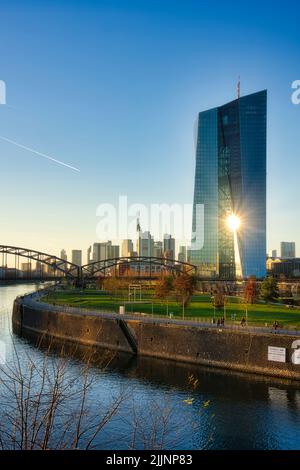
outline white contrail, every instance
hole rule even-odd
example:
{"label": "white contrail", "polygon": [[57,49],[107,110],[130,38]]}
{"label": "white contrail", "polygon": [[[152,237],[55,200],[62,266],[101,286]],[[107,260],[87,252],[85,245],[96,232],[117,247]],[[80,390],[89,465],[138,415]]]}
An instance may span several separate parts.
{"label": "white contrail", "polygon": [[2,136],[0,136],[0,139],[15,145],[30,152],[49,160],[54,162],[58,164],[69,168],[75,171],[80,172],[80,169],[65,163],[54,158],[50,156],[43,153],[37,151],[31,148],[25,146],[21,144]]}

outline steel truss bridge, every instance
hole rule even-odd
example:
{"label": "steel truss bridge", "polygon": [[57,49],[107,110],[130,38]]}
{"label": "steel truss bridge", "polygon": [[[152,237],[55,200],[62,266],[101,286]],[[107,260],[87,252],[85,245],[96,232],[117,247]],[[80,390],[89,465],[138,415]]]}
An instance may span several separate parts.
{"label": "steel truss bridge", "polygon": [[186,262],[181,262],[177,260],[165,258],[140,256],[132,257],[119,257],[91,263],[81,266],[75,264],[56,256],[30,249],[4,245],[0,245],[0,269],[7,270],[8,264],[8,258],[14,257],[14,269],[16,274],[20,270],[20,258],[25,258],[28,260],[37,262],[38,270],[31,269],[31,262],[28,263],[30,267],[29,274],[34,271],[37,275],[40,268],[41,278],[43,272],[42,265],[47,266],[53,277],[65,277],[71,280],[78,282],[99,277],[118,276],[143,277],[154,278],[159,274],[166,273],[181,274],[179,273],[196,274],[197,270],[196,266]]}
{"label": "steel truss bridge", "polygon": [[0,267],[7,268],[8,264],[7,261],[9,257],[13,256],[15,261],[14,267],[15,271],[20,270],[20,258],[26,258],[30,260],[36,261],[37,265],[40,266],[44,265],[48,267],[54,273],[59,273],[63,276],[74,279],[77,279],[80,275],[81,268],[77,265],[57,257],[58,256],[50,255],[45,253],[30,249],[17,247],[12,246],[0,245],[0,251],[1,261]]}
{"label": "steel truss bridge", "polygon": [[138,277],[153,277],[159,273],[166,273],[170,272],[175,274],[180,273],[196,274],[196,266],[186,262],[180,262],[174,259],[154,257],[138,256],[132,257],[123,257],[113,258],[101,261],[89,263],[89,264],[82,266],[82,273],[83,277],[90,278],[96,275],[106,277],[108,273],[112,273],[115,275],[131,276],[135,274]]}

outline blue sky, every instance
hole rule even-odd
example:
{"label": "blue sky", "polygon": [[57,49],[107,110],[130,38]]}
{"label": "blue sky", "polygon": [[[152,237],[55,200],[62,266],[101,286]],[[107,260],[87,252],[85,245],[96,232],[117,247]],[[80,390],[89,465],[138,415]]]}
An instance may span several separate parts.
{"label": "blue sky", "polygon": [[193,136],[194,122],[199,111],[222,104],[235,98],[237,77],[241,76],[242,95],[268,88],[268,248],[278,248],[281,240],[296,241],[300,256],[299,187],[300,158],[299,141],[300,107],[291,103],[291,82],[300,78],[299,55],[300,34],[299,19],[300,7],[294,2],[285,1],[284,6],[261,1],[242,2],[224,1],[204,2],[191,0],[47,1],[11,1],[0,1],[0,79],[5,81],[7,88],[7,106],[0,106],[0,135],[80,168],[78,173],[38,157],[5,141],[0,141],[1,175],[1,243],[25,246],[58,253],[61,248],[86,248],[96,237],[96,207],[102,203],[117,203],[118,195],[127,195],[130,203],[192,203],[195,158]]}

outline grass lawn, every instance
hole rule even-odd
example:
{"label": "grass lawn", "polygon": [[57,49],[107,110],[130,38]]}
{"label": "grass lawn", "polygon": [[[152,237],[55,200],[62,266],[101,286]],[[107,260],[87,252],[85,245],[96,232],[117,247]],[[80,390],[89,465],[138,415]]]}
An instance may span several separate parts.
{"label": "grass lawn", "polygon": [[[171,300],[167,303],[151,297],[145,302],[131,302],[130,304],[126,298],[116,297],[102,293],[98,291],[86,290],[87,291],[54,292],[45,297],[43,301],[57,304],[88,309],[119,312],[119,305],[125,305],[126,313],[137,312],[142,312],[148,314],[152,314],[152,307],[154,315],[167,315],[167,311],[172,312],[174,318],[182,318],[182,308],[175,300]],[[282,304],[273,305],[273,304],[257,303],[253,305],[248,305],[248,320],[249,324],[263,326],[266,322],[270,327],[276,319],[282,327],[300,328],[300,308],[289,309]],[[185,310],[185,319],[191,319],[196,318],[212,319],[214,315],[214,310],[209,295],[194,295],[190,304]],[[245,316],[245,306],[238,298],[232,297],[227,297],[226,310],[226,321],[233,319],[231,315],[236,315],[235,321],[239,323],[242,317]],[[215,311],[216,318],[220,317],[224,315],[224,309]]]}

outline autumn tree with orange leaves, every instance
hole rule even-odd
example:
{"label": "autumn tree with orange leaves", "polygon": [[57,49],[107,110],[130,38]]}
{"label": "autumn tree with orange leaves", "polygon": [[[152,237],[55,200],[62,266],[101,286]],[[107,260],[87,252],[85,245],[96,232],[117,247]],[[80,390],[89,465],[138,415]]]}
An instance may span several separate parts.
{"label": "autumn tree with orange leaves", "polygon": [[247,281],[244,291],[244,299],[245,303],[250,304],[254,304],[258,297],[258,289],[257,282],[255,276],[251,276]]}
{"label": "autumn tree with orange leaves", "polygon": [[182,312],[184,318],[185,309],[188,305],[192,296],[196,289],[197,285],[197,280],[195,276],[184,273],[180,275],[175,278],[173,283],[175,292],[177,299],[182,305]]}

